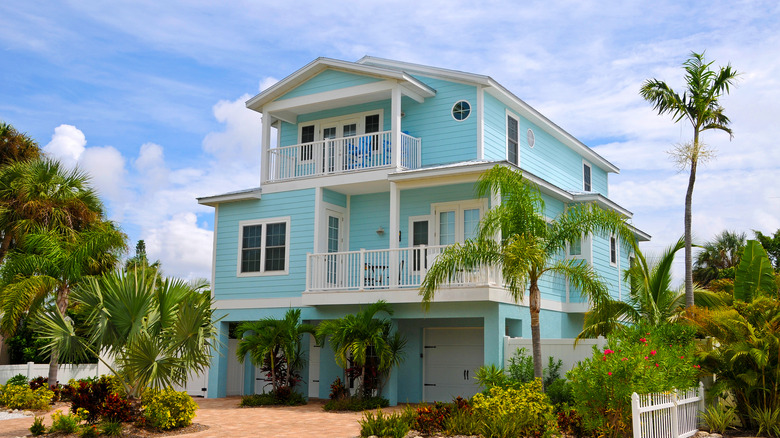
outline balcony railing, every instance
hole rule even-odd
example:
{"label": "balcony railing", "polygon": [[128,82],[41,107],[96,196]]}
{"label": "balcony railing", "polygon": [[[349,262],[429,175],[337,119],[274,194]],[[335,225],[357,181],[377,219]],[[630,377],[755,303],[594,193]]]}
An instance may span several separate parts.
{"label": "balcony railing", "polygon": [[[393,160],[392,130],[356,136],[337,138],[270,149],[268,153],[269,167],[269,180],[276,181],[306,177],[349,172],[359,170],[395,167]],[[421,165],[421,140],[401,132],[401,167],[405,169],[418,169]]]}
{"label": "balcony railing", "polygon": [[[436,258],[445,246],[417,246],[419,247],[378,250],[366,250],[330,253],[309,254],[307,258],[307,291],[331,291],[418,288]],[[500,284],[500,269],[484,267],[477,269],[463,269],[454,274],[449,281],[449,286],[483,286]]]}

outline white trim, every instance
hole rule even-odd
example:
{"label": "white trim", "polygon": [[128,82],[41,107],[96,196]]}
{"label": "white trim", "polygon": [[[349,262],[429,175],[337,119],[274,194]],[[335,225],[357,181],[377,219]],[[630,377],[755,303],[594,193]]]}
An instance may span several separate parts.
{"label": "white trim", "polygon": [[[583,158],[581,168],[582,190],[586,192],[593,192],[593,176],[592,165],[587,161]],[[585,183],[585,167],[589,168],[590,180],[590,188],[586,188]]]}
{"label": "white trim", "polygon": [[294,297],[272,298],[238,299],[231,299],[215,300],[213,308],[219,310],[229,310],[233,309],[240,310],[264,308],[278,308],[301,307],[308,307],[303,304],[302,297],[298,296]]}
{"label": "white trim", "polygon": [[320,234],[319,225],[321,221],[322,215],[322,206],[323,202],[322,199],[324,194],[323,192],[323,188],[318,186],[319,187],[315,187],[314,214],[314,224],[315,224],[313,232],[313,245],[312,247],[316,253],[324,252],[320,246]]}
{"label": "white trim", "polygon": [[321,214],[322,222],[317,228],[321,228],[321,234],[320,234],[322,241],[317,252],[322,253],[327,253],[328,249],[327,245],[329,224],[326,217],[332,216],[340,218],[340,224],[339,237],[340,239],[338,252],[348,251],[349,246],[346,219],[346,208],[323,201],[321,204]]}
{"label": "white trim", "polygon": [[217,195],[202,197],[197,198],[197,202],[202,205],[212,206],[216,207],[218,204],[232,202],[248,200],[257,200],[261,199],[262,189],[260,188],[255,188],[253,189]]}
{"label": "white trim", "polygon": [[[428,232],[427,241],[429,242],[424,245],[427,246],[431,245],[433,238],[433,230],[432,223],[433,221],[431,215],[418,215],[414,216],[408,216],[408,248],[415,248],[414,242],[413,225],[416,222],[428,222]],[[419,273],[419,270],[414,270],[413,261],[411,266],[409,266],[409,271],[415,273]]]}
{"label": "white trim", "polygon": [[[526,132],[526,140],[528,145],[530,149],[534,148],[535,144],[535,134],[532,128],[530,127],[529,127]],[[531,141],[528,140],[530,139]]]}
{"label": "white trim", "polygon": [[482,85],[478,85],[477,88],[477,159],[480,160],[484,159],[484,90]]}
{"label": "white trim", "polygon": [[[617,236],[610,233],[608,242],[610,266],[614,267],[618,267],[619,261],[619,253]],[[614,262],[612,259],[612,254],[613,244],[614,242],[614,248],[615,258]]]}
{"label": "white trim", "polygon": [[389,226],[389,248],[394,249],[399,247],[399,240],[394,236],[398,236],[400,231],[400,214],[401,190],[395,182],[391,182],[390,187]]}
{"label": "white trim", "polygon": [[218,226],[219,208],[219,204],[215,205],[213,234],[212,255],[211,278],[211,283],[210,287],[211,291],[211,298],[214,299],[215,295],[216,273],[216,258],[217,238]]}
{"label": "white trim", "polygon": [[[504,125],[505,123],[505,157],[506,161],[515,166],[520,167],[520,161],[521,163],[520,155],[521,149],[519,131],[520,133],[520,117],[516,114],[507,108],[505,112]],[[509,123],[508,118],[510,117],[517,122],[517,151],[516,153],[517,163],[511,162],[509,156]]]}
{"label": "white trim", "polygon": [[337,126],[337,137],[341,137],[338,133],[338,128],[343,126],[346,122],[356,121],[357,126],[356,131],[356,135],[360,135],[365,134],[365,117],[373,115],[379,115],[379,132],[384,131],[384,108],[348,114],[344,115],[306,121],[297,122],[297,144],[302,144],[301,129],[306,126],[314,126],[314,141],[318,141],[323,139],[322,132],[325,127]]}
{"label": "white trim", "polygon": [[[291,222],[291,216],[282,217],[258,219],[239,221],[238,240],[237,244],[238,250],[236,272],[237,277],[275,276],[288,275],[289,271],[290,248]],[[258,225],[275,224],[278,223],[285,223],[285,269],[282,271],[271,271],[265,272],[264,268],[266,252],[265,239],[267,230],[267,226],[263,226],[262,230],[261,245],[261,259],[260,266],[261,270],[258,272],[241,272],[242,256],[242,243],[244,226]]]}
{"label": "white trim", "polygon": [[[457,122],[462,122],[468,120],[468,119],[471,115],[473,111],[472,109],[473,107],[471,103],[468,100],[464,99],[459,99],[459,100],[455,102],[451,108],[450,112],[451,118]],[[465,118],[458,120],[460,119],[455,118],[455,114],[454,113],[456,104],[463,102],[464,102],[469,106],[468,114]]]}
{"label": "white trim", "polygon": [[465,231],[463,225],[464,215],[464,211],[476,208],[479,209],[480,220],[484,216],[488,209],[488,198],[480,198],[478,199],[471,199],[431,204],[431,213],[433,228],[433,235],[429,227],[429,238],[432,237],[432,241],[431,245],[441,245],[439,233],[440,225],[440,213],[454,211],[455,229],[455,242],[463,242],[465,239]]}

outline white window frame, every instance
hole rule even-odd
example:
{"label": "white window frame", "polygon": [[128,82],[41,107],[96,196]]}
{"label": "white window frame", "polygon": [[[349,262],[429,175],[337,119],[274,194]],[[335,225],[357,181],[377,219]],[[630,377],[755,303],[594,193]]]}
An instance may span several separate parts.
{"label": "white window frame", "polygon": [[[609,250],[610,266],[617,267],[620,256],[618,240],[616,235],[613,234],[609,236]],[[613,243],[614,245],[614,253],[615,257],[614,262],[612,258],[613,252]]]}
{"label": "white window frame", "polygon": [[[439,241],[440,217],[438,213],[448,211],[455,211],[455,242],[462,242],[465,240],[463,223],[465,210],[475,209],[479,209],[479,216],[481,221],[488,209],[488,198],[476,199],[439,203],[431,204],[431,210],[432,222],[429,222],[429,241],[435,242],[431,245],[440,245]],[[430,229],[432,223],[433,230]]]}
{"label": "white window frame", "polygon": [[315,141],[322,141],[322,127],[326,125],[333,125],[340,126],[344,122],[348,122],[357,119],[357,125],[356,134],[357,136],[365,134],[365,117],[372,115],[379,115],[379,132],[384,132],[384,109],[374,110],[321,119],[311,120],[303,122],[299,122],[297,127],[298,131],[297,144],[301,144],[302,138],[302,128],[305,126],[315,125]]}
{"label": "white window frame", "polygon": [[[289,275],[290,242],[291,228],[290,229],[291,217],[283,217],[259,219],[239,221],[238,239],[237,264],[236,272],[238,277],[274,276],[285,275]],[[277,224],[279,223],[285,223],[285,269],[278,271],[265,271],[266,243],[267,224]],[[241,272],[243,249],[242,247],[244,226],[263,225],[261,240],[261,260],[260,264],[261,270],[256,272]]]}
{"label": "white window frame", "polygon": [[[520,158],[520,152],[521,148],[520,143],[520,132],[521,128],[520,121],[520,117],[513,112],[506,109],[504,122],[505,120],[506,156],[506,160],[511,163],[519,167],[521,159]],[[509,125],[508,120],[509,116],[517,122],[518,131],[517,136],[517,151],[516,155],[517,159],[517,163],[512,163],[509,158],[509,150],[510,146],[509,139]]]}
{"label": "white window frame", "polygon": [[[432,224],[434,222],[432,217],[429,215],[421,215],[417,216],[409,216],[408,221],[408,248],[415,248],[414,244],[413,225],[416,222],[421,222],[428,221],[428,243],[425,247],[429,247],[433,244],[430,243],[434,241],[433,227]],[[413,257],[412,257],[410,269],[410,272],[414,273],[418,273],[421,271],[418,269],[414,269],[413,262]]]}
{"label": "white window frame", "polygon": [[[456,101],[453,105],[450,112],[451,117],[457,122],[462,122],[467,120],[471,115],[473,111],[473,107],[471,103],[467,100],[463,99],[459,99],[461,100]],[[464,118],[463,119],[459,119],[455,118],[455,113],[454,115],[456,105],[461,102],[465,102],[469,107],[469,111],[468,115]]]}
{"label": "white window frame", "polygon": [[[583,163],[582,170],[582,187],[583,191],[589,192],[593,191],[593,173],[591,164],[584,160],[583,159],[582,165]],[[586,187],[585,182],[585,170],[586,166],[588,168],[590,176],[590,187]]]}

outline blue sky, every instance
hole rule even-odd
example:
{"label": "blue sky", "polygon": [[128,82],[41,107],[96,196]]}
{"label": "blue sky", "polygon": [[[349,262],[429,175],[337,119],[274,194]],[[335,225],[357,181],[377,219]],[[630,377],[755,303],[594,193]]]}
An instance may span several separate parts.
{"label": "blue sky", "polygon": [[705,51],[716,66],[730,62],[741,74],[739,85],[722,102],[735,130],[733,140],[723,133],[707,134],[703,140],[719,151],[716,159],[700,169],[694,196],[694,234],[702,242],[723,229],[774,231],[780,227],[780,149],[777,144],[780,109],[780,7],[776,1],[645,2],[501,1],[296,2],[124,1],[47,2],[13,0],[0,2],[0,118],[32,136],[52,155],[89,171],[109,210],[134,242],[145,238],[151,257],[160,259],[167,275],[210,278],[213,209],[197,205],[195,198],[259,185],[260,117],[245,108],[243,101],[319,56],[352,61],[370,55],[489,75],[622,169],[610,179],[610,196],[635,213],[634,224],[655,236],[644,251],[658,251],[683,234],[682,212],[687,173],[677,171],[665,152],[674,144],[690,140],[690,127],[659,116],[637,94],[642,81],[653,76],[681,88],[681,64],[691,51]]}

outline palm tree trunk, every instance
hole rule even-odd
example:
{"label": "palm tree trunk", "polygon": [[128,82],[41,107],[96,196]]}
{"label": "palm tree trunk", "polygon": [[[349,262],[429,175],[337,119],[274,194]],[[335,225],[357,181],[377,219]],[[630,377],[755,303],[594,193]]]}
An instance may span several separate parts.
{"label": "palm tree trunk", "polygon": [[0,264],[4,258],[10,247],[11,242],[13,238],[13,234],[10,230],[6,230],[1,244],[0,245]]}
{"label": "palm tree trunk", "polygon": [[693,283],[692,274],[692,234],[691,230],[692,214],[692,197],[696,174],[698,157],[699,137],[699,132],[695,129],[693,144],[693,150],[691,154],[691,166],[687,191],[685,201],[684,227],[685,251],[685,281],[686,309],[691,309],[694,305]]}
{"label": "palm tree trunk", "polygon": [[[59,361],[59,352],[57,347],[54,347],[51,352],[48,375],[48,384],[51,389],[57,386],[57,380]],[[56,299],[56,307],[58,312],[63,316],[66,314],[68,306],[69,288],[66,283],[58,289]]]}
{"label": "palm tree trunk", "polygon": [[534,368],[534,377],[542,379],[542,358],[540,332],[540,292],[536,278],[532,278],[530,283],[529,296],[529,307],[531,319],[532,348]]}

